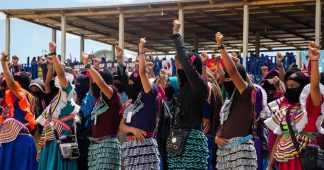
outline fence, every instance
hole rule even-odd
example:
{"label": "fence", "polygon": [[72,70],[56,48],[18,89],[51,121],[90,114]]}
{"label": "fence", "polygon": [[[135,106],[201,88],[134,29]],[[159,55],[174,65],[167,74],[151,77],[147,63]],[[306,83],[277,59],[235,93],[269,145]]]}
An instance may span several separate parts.
{"label": "fence", "polygon": [[[254,75],[254,82],[257,83],[262,79],[261,68],[263,66],[267,66],[269,71],[273,69],[277,69],[277,65],[276,56],[272,56],[264,55],[263,54],[259,57],[255,56],[249,57],[247,57],[246,65],[247,67],[246,69],[248,73]],[[295,55],[292,53],[286,53],[283,60],[283,66],[285,70],[287,70],[291,64],[296,63]],[[241,59],[241,63],[242,65],[242,61]]]}
{"label": "fence", "polygon": [[[277,69],[277,65],[276,56],[272,56],[264,55],[263,54],[259,57],[255,56],[249,57],[247,57],[246,65],[247,67],[246,69],[248,73],[254,75],[254,82],[257,83],[261,80],[262,76],[261,71],[261,67],[263,66],[267,66],[269,70],[273,69]],[[27,71],[31,73],[32,73],[33,79],[35,79],[42,76],[41,69],[36,65],[38,64],[22,64],[22,66],[23,70]],[[284,56],[283,65],[284,69],[288,69],[291,64],[296,62],[295,55],[292,53],[288,53]],[[100,67],[104,67],[108,68],[112,71],[116,71],[117,63],[115,62],[108,61],[108,62],[100,64]],[[132,62],[125,62],[125,64],[129,72],[133,72],[134,63]],[[83,69],[84,67],[85,66],[79,64],[75,65],[70,65],[74,68],[79,69]],[[241,59],[241,63],[242,65],[242,61]]]}

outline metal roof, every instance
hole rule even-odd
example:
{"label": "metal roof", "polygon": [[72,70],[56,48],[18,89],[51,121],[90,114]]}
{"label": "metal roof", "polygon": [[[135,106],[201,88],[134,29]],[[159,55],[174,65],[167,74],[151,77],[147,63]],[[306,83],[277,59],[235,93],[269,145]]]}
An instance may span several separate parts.
{"label": "metal roof", "polygon": [[183,8],[184,12],[184,28],[185,32],[184,37],[185,41],[189,48],[194,48],[195,41],[199,41],[199,50],[214,50],[216,46],[214,38],[214,34],[218,31],[223,33],[229,50],[242,49],[243,31],[243,4],[249,4],[249,50],[254,51],[255,46],[256,34],[260,35],[261,50],[292,49],[300,50],[306,48],[308,40],[313,40],[315,36],[315,0],[203,0],[184,0],[182,1],[176,1],[134,4],[107,6],[78,7],[66,8],[26,9],[6,9],[0,11],[12,18],[16,18],[59,30],[61,26],[61,16],[66,16],[66,28],[67,32],[77,35],[83,35],[86,39],[90,39],[109,44],[114,44],[118,43],[119,12],[123,11],[125,19],[125,48],[133,51],[137,51],[139,37],[146,37],[149,42],[147,46],[149,52],[156,53],[171,54],[174,50],[174,44],[171,38],[172,20],[178,17],[178,12],[179,8]]}

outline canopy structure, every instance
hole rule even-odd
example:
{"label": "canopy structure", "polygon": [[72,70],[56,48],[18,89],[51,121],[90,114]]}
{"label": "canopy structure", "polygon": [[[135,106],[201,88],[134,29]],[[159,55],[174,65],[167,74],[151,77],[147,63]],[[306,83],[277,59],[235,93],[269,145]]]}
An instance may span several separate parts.
{"label": "canopy structure", "polygon": [[[16,9],[0,10],[8,16],[7,21],[7,32],[10,32],[10,18],[16,18],[48,27],[81,36],[81,40],[90,39],[109,44],[114,44],[119,43],[125,48],[133,51],[137,51],[139,37],[146,37],[149,42],[147,46],[147,53],[164,55],[174,53],[174,44],[171,37],[173,19],[179,19],[184,23],[182,33],[189,48],[201,51],[206,50],[210,50],[214,51],[216,47],[214,35],[217,31],[223,32],[228,50],[239,50],[245,52],[245,56],[250,51],[283,50],[302,50],[307,48],[307,41],[316,39],[320,43],[321,28],[322,24],[321,17],[321,12],[323,9],[321,0],[183,0],[177,1],[107,6],[77,7],[69,8],[29,9]],[[10,35],[7,35],[6,41],[10,41]],[[53,31],[53,36],[56,36],[55,31]],[[62,34],[63,42],[65,34]],[[65,41],[61,44],[65,47]],[[84,45],[81,41],[81,49]]]}

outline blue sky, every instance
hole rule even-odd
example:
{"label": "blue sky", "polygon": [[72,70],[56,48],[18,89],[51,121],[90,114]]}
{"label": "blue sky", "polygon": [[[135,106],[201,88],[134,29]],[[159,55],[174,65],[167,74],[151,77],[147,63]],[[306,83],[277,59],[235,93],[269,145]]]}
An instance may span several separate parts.
{"label": "blue sky", "polygon": [[[51,40],[51,29],[24,21],[16,19],[11,19],[11,55],[16,55],[20,57],[21,63],[27,63],[27,56],[38,56],[42,55],[42,50],[48,49],[48,44]],[[22,0],[0,0],[0,9],[14,9],[37,8],[44,8],[67,7],[86,6],[109,5],[121,4],[134,3],[155,2],[160,1],[167,1],[165,0]],[[75,58],[79,58],[80,41],[80,37],[73,35],[67,34],[67,47],[66,51],[67,59],[71,55]],[[111,49],[111,46],[98,42],[90,40],[85,40],[85,52],[89,53],[104,49]],[[0,49],[2,52],[5,48],[5,15],[0,12]],[[58,47],[60,46],[60,32],[57,32],[57,37]],[[60,52],[60,48],[58,48],[58,52]],[[132,54],[130,51],[128,54]]]}

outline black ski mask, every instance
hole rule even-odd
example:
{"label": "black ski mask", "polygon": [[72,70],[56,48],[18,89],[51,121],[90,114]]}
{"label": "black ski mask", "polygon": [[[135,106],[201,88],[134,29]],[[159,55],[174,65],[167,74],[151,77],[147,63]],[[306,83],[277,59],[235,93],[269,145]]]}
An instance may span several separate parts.
{"label": "black ski mask", "polygon": [[[235,89],[236,91],[235,83],[234,85],[233,81],[226,81],[228,82],[224,82],[224,85],[226,90],[228,94],[229,99],[232,95],[234,91]],[[247,74],[245,68],[241,65],[236,63],[235,65],[239,73],[244,81],[246,81],[247,77]],[[225,78],[230,78],[229,74],[225,71]]]}
{"label": "black ski mask", "polygon": [[[104,80],[106,84],[111,85],[113,84],[113,76],[111,72],[107,69],[106,69],[99,71],[99,72],[101,76]],[[94,97],[98,98],[100,97],[100,93],[101,91],[99,87],[98,87],[96,83],[92,83],[92,88]]]}
{"label": "black ski mask", "polygon": [[134,71],[130,76],[130,78],[129,79],[133,81],[133,84],[128,84],[126,89],[126,93],[129,99],[130,99],[134,102],[137,98],[137,97],[143,88],[142,85],[139,75],[138,71]]}
{"label": "black ski mask", "polygon": [[286,83],[288,80],[292,80],[298,83],[300,86],[296,88],[287,88],[284,96],[287,100],[289,104],[294,104],[299,102],[299,98],[302,91],[305,86],[309,83],[309,79],[303,72],[299,71],[296,71],[292,73],[288,73],[289,75],[288,77],[287,72],[285,76],[287,79]]}
{"label": "black ski mask", "polygon": [[80,74],[77,78],[76,80],[75,89],[76,92],[78,97],[79,101],[82,101],[86,94],[89,90],[89,79],[90,81],[89,77],[84,75],[85,74]]}

